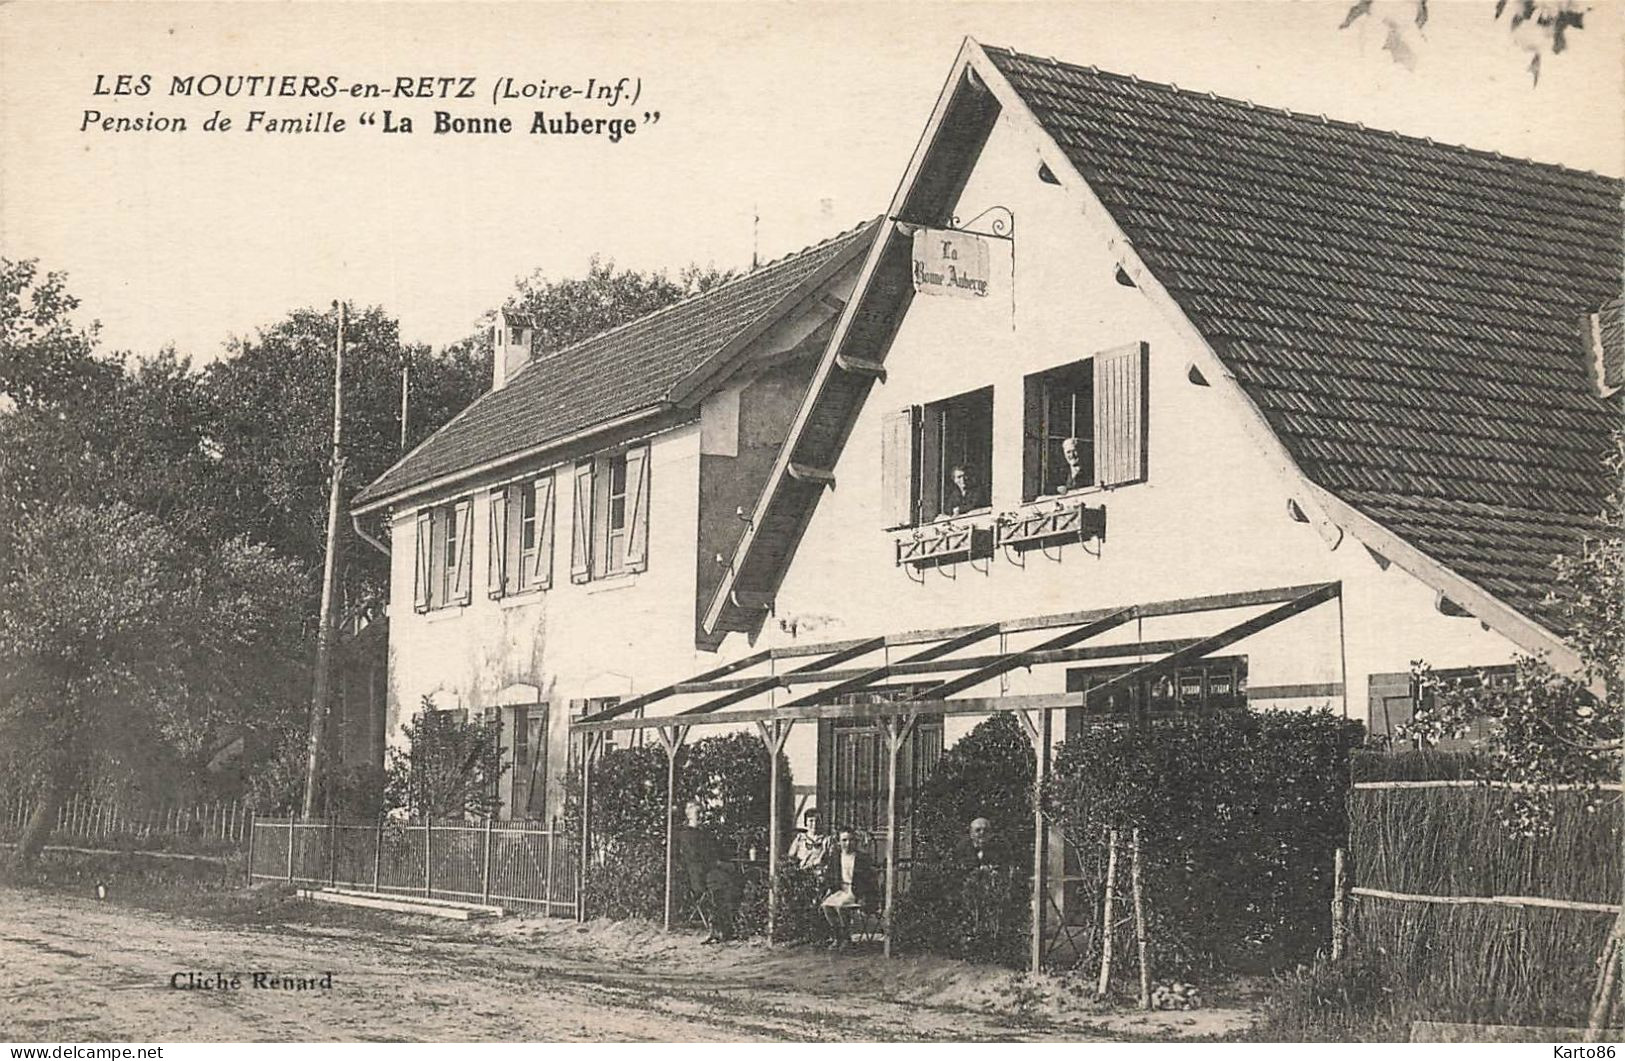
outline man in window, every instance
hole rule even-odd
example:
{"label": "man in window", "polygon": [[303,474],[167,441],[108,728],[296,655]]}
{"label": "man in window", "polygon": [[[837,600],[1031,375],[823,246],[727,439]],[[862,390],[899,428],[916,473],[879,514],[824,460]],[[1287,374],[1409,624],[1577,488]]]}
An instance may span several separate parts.
{"label": "man in window", "polygon": [[985,489],[971,478],[969,471],[964,464],[956,464],[951,467],[949,479],[945,492],[942,507],[942,515],[962,515],[969,512],[988,507],[989,503]]}
{"label": "man in window", "polygon": [[1076,436],[1063,439],[1061,448],[1064,466],[1057,470],[1050,492],[1056,494],[1061,494],[1076,489],[1093,485],[1093,469],[1086,460],[1089,455],[1084,440]]}

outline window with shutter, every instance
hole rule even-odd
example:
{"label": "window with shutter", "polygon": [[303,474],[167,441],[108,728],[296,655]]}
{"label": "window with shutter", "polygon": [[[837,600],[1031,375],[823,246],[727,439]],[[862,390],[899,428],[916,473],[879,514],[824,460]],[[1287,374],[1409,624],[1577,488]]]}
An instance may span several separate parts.
{"label": "window with shutter", "polygon": [[594,496],[594,461],[584,461],[577,464],[574,471],[574,481],[572,515],[572,549],[571,582],[582,583],[590,580],[592,573],[592,539]]}
{"label": "window with shutter", "polygon": [[601,458],[597,466],[598,480],[595,491],[600,501],[600,511],[595,522],[594,552],[599,561],[594,572],[599,577],[622,573],[626,558],[627,484],[627,455],[622,453]]}
{"label": "window with shutter", "polygon": [[432,568],[433,547],[432,538],[433,512],[426,509],[418,512],[416,520],[414,608],[420,612],[430,609],[432,599],[431,588],[433,579]]}
{"label": "window with shutter", "polygon": [[1094,452],[1095,437],[1094,360],[1086,359],[1026,377],[1024,388],[1024,462],[1023,501],[1029,501],[1043,495],[1054,495],[1096,484]]}
{"label": "window with shutter", "polygon": [[1096,483],[1103,486],[1114,486],[1143,481],[1146,477],[1146,445],[1147,395],[1145,383],[1148,365],[1148,347],[1144,342],[1097,354],[1094,359],[1094,451]]}
{"label": "window with shutter", "polygon": [[650,483],[649,446],[641,446],[628,451],[626,458],[627,507],[625,535],[625,569],[629,572],[641,572],[647,568],[648,550],[648,523]]}
{"label": "window with shutter", "polygon": [[472,600],[473,536],[472,501],[463,501],[453,507],[453,521],[451,525],[457,544],[455,553],[448,555],[448,567],[452,569],[453,599],[456,603],[466,605]]}
{"label": "window with shutter", "polygon": [[919,407],[909,407],[889,415],[882,426],[882,459],[881,480],[882,506],[886,528],[910,526],[915,520],[914,500],[917,492],[918,464],[916,450]]}
{"label": "window with shutter", "polygon": [[500,598],[510,590],[508,574],[508,493],[505,488],[492,491],[489,497],[488,550],[488,576],[487,581],[488,597]]}
{"label": "window with shutter", "polygon": [[554,529],[555,493],[556,476],[550,473],[536,482],[532,494],[535,500],[534,553],[526,567],[529,587],[537,589],[551,588]]}

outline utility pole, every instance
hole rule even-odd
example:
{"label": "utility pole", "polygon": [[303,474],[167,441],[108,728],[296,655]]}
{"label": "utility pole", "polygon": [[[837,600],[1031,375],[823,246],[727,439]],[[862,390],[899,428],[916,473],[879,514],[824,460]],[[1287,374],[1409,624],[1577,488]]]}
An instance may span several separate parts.
{"label": "utility pole", "polygon": [[409,434],[408,429],[410,373],[410,355],[403,349],[402,354],[402,363],[400,417],[400,449],[403,453],[407,450]]}
{"label": "utility pole", "polygon": [[343,457],[342,440],[346,305],[339,301],[334,382],[334,412],[332,436],[332,461],[326,535],[326,549],[318,635],[316,670],[311,710],[306,783],[302,815],[306,820],[315,816],[325,749],[325,732],[330,694],[330,670],[335,633],[333,616],[336,578]]}

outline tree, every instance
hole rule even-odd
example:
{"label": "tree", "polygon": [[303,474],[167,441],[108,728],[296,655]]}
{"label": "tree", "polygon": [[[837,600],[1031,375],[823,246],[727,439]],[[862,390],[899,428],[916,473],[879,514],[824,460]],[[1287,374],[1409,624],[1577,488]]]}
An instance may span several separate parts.
{"label": "tree", "polygon": [[438,818],[489,817],[500,804],[498,785],[506,766],[502,762],[499,722],[469,722],[455,712],[436,710],[432,696],[423,696],[418,716],[403,727],[406,749],[391,748],[385,796],[389,806],[409,809],[414,816],[430,816]]}
{"label": "tree", "polygon": [[[1567,49],[1567,33],[1584,29],[1584,16],[1590,5],[1578,0],[1496,0],[1493,11],[1497,21],[1510,11],[1507,24],[1521,45],[1531,56],[1528,69],[1534,82],[1538,84],[1543,55],[1559,55]],[[1369,16],[1387,28],[1384,47],[1395,61],[1409,69],[1414,68],[1416,60],[1412,39],[1413,34],[1419,34],[1429,22],[1428,0],[1385,0],[1379,5],[1373,0],[1355,0],[1339,28],[1345,29]]]}
{"label": "tree", "polygon": [[[1616,431],[1608,470],[1614,488],[1596,531],[1585,539],[1576,554],[1559,558],[1555,565],[1554,596],[1581,661],[1579,673],[1558,672],[1542,657],[1519,656],[1510,677],[1483,671],[1469,678],[1442,679],[1423,661],[1414,666],[1421,702],[1408,733],[1427,741],[1464,736],[1478,719],[1491,720],[1486,776],[1513,783],[1506,824],[1532,832],[1551,828],[1556,786],[1578,786],[1593,808],[1601,806],[1603,782],[1625,779],[1625,484],[1625,431]],[[1598,1032],[1607,1017],[1625,948],[1624,908],[1607,941],[1591,1028]]]}
{"label": "tree", "polygon": [[120,502],[95,506],[69,499],[43,508],[11,531],[0,580],[0,742],[37,799],[14,856],[18,867],[33,862],[51,829],[62,798],[96,772],[144,774],[196,758],[224,703],[253,704],[264,696],[263,671],[299,643],[296,612],[291,630],[286,600],[302,593],[302,571],[260,547],[232,541],[205,555],[183,545],[160,520]]}

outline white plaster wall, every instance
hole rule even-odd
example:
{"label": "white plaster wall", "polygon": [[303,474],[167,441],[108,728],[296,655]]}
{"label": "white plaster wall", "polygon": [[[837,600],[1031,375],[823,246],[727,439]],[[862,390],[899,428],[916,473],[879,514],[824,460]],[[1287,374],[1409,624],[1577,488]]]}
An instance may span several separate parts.
{"label": "white plaster wall", "polygon": [[[888,379],[873,388],[785,580],[764,634],[764,644],[834,639],[1190,596],[1341,579],[1350,717],[1365,718],[1367,674],[1407,670],[1418,657],[1442,666],[1488,664],[1510,660],[1513,646],[1472,619],[1444,617],[1434,609],[1434,591],[1392,565],[1385,572],[1351,535],[1333,551],[1311,527],[1288,518],[1288,495],[1258,447],[1243,432],[1240,409],[1217,387],[1198,387],[1186,378],[1194,354],[1138,290],[1114,282],[1115,257],[1062,189],[1037,179],[1038,157],[1006,117],[999,123],[955,213],[964,220],[998,204],[1015,216],[1015,243],[992,241],[994,289],[985,300],[916,296],[886,359]],[[926,572],[921,583],[893,564],[893,538],[881,518],[881,424],[895,410],[994,385],[993,510],[1021,507],[1023,376],[1138,340],[1150,343],[1148,481],[1087,496],[1107,509],[1108,533],[1096,556],[1073,544],[1053,560],[1032,551],[1020,567],[1003,557]],[[1333,601],[1224,650],[1249,656],[1249,686],[1336,682],[1342,679],[1338,604]],[[1263,609],[1133,623],[1101,641],[1211,634]],[[1057,665],[1016,673],[1004,681],[1011,692],[1061,691],[1066,667]],[[797,780],[809,784],[814,776],[814,726],[798,726],[788,745]],[[1343,709],[1337,697],[1267,705]],[[948,720],[949,742],[976,720]],[[722,649],[730,656],[746,649],[736,634]],[[993,681],[967,695],[997,692]],[[1014,309],[1009,288],[1014,250]]]}
{"label": "white plaster wall", "polygon": [[[569,580],[573,493],[567,464],[559,470],[554,531],[553,583],[551,589],[494,600],[487,594],[489,484],[430,500],[427,505],[473,495],[473,595],[470,605],[418,613],[413,609],[415,509],[393,513],[390,663],[387,734],[392,747],[401,744],[401,726],[418,711],[422,695],[433,695],[438,708],[464,707],[473,713],[515,699],[513,685],[534,686],[537,698],[550,704],[549,771],[556,776],[566,762],[568,700],[604,696],[627,696],[692,673],[710,663],[694,647],[693,625],[700,427],[697,421],[651,438],[649,565],[644,572],[577,585]],[[548,800],[551,811],[558,809],[556,785]]]}

